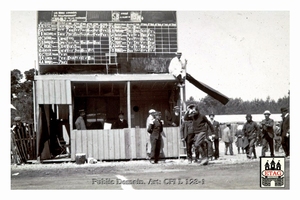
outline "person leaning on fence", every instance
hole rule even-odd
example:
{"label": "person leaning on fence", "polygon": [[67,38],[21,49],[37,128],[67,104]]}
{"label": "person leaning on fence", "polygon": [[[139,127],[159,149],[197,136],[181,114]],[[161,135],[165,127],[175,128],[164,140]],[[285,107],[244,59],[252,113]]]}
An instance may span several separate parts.
{"label": "person leaning on fence", "polygon": [[187,111],[185,112],[183,124],[182,122],[180,129],[180,134],[181,140],[185,142],[186,144],[187,157],[189,165],[191,163],[192,163],[193,158],[192,157],[192,146],[194,142],[194,137],[195,135],[193,129],[193,123],[192,110],[194,106],[196,105],[192,104],[187,107]]}
{"label": "person leaning on fence", "polygon": [[128,123],[126,119],[124,119],[124,114],[121,110],[121,112],[119,112],[118,117],[118,119],[114,124],[113,128],[116,129],[121,129],[128,128]]}
{"label": "person leaning on fence", "polygon": [[161,133],[163,132],[163,124],[161,120],[161,112],[157,111],[154,113],[155,118],[151,125],[150,123],[147,129],[148,133],[150,133],[151,149],[151,160],[150,160],[152,164],[158,163],[160,153],[161,149],[161,145],[162,137]]}
{"label": "person leaning on fence", "polygon": [[[252,116],[251,114],[247,114],[246,117],[247,122],[244,125],[242,130],[244,135],[243,142],[243,147],[245,148],[247,156],[247,158],[252,159],[250,158],[257,159],[255,147],[255,143],[260,132],[260,130],[258,124],[252,120]],[[252,154],[253,152],[253,156],[252,158]]]}
{"label": "person leaning on fence", "polygon": [[[153,109],[151,109],[148,111],[149,115],[146,120],[146,129],[148,129],[149,125],[153,124],[153,122],[155,118],[154,119],[155,115],[154,117],[156,111]],[[150,134],[148,131],[146,141],[146,149],[147,159],[150,159],[151,157],[151,147]]]}
{"label": "person leaning on fence", "polygon": [[193,108],[191,112],[192,113],[193,121],[193,127],[195,136],[194,139],[194,144],[196,156],[196,160],[195,161],[199,163],[197,155],[197,150],[199,153],[199,149],[202,148],[203,150],[203,161],[204,159],[203,165],[207,165],[208,163],[208,147],[207,142],[208,138],[207,127],[208,124],[208,128],[211,130],[212,134],[215,134],[215,132],[214,128],[210,122],[204,114],[203,116],[200,112],[200,106],[199,104]]}

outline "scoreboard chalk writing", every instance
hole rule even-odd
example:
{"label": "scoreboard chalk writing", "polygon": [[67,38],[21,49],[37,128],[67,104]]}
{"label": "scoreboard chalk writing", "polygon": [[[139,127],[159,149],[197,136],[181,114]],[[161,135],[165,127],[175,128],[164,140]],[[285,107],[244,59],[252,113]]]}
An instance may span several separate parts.
{"label": "scoreboard chalk writing", "polygon": [[105,64],[107,56],[119,54],[169,54],[177,51],[177,28],[176,11],[38,11],[38,49],[39,65],[64,65],[73,64],[71,65],[81,64],[98,65]]}

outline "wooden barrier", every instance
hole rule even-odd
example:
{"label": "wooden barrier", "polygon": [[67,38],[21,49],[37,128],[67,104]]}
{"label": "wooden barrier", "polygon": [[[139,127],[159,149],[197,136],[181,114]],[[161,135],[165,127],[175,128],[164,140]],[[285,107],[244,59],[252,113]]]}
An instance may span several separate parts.
{"label": "wooden barrier", "polygon": [[[71,160],[75,162],[75,155],[78,153],[85,153],[87,156],[87,158],[92,157],[98,160],[123,160],[142,159],[146,159],[146,145],[149,141],[149,137],[147,132],[145,128],[128,128],[126,129],[98,130],[73,130],[71,133]],[[164,130],[166,137],[163,137],[164,143],[164,153],[167,158],[174,157],[178,157],[181,151],[179,146],[180,140],[179,127],[165,127]]]}
{"label": "wooden barrier", "polygon": [[27,160],[33,160],[37,159],[36,140],[36,135],[33,128],[33,124],[26,124],[24,128],[22,129],[11,129],[11,148],[12,160],[15,164],[26,163]]}

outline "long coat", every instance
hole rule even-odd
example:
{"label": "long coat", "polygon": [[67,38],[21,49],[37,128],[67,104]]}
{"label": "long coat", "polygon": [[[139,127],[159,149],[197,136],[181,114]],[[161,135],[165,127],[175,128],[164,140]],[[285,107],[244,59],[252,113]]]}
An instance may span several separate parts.
{"label": "long coat", "polygon": [[282,137],[286,137],[286,135],[289,131],[290,130],[289,113],[287,116],[283,118],[283,120],[281,124],[281,135]]}
{"label": "long coat", "polygon": [[236,144],[237,147],[243,147],[243,135],[244,137],[242,130],[242,125],[239,125],[237,128],[237,130],[235,136],[237,137]]}

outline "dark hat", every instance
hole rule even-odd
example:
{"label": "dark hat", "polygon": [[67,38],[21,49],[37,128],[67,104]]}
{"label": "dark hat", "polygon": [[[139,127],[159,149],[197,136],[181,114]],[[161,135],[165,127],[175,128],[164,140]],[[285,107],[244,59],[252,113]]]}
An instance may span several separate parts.
{"label": "dark hat", "polygon": [[227,124],[226,122],[226,126],[231,126],[231,123],[228,122]]}
{"label": "dark hat", "polygon": [[121,110],[118,115],[124,115],[124,114]]}
{"label": "dark hat", "polygon": [[247,114],[246,117],[247,119],[248,117],[252,118],[252,115],[251,114]]}
{"label": "dark hat", "polygon": [[281,110],[281,112],[288,112],[288,109],[286,107],[282,107]]}
{"label": "dark hat", "polygon": [[212,113],[208,115],[210,116],[208,117],[212,116],[214,116],[216,115]]}
{"label": "dark hat", "polygon": [[178,55],[182,55],[182,52],[178,51],[174,54]]}
{"label": "dark hat", "polygon": [[82,110],[79,110],[79,113],[85,112],[84,109],[80,109]]}
{"label": "dark hat", "polygon": [[157,116],[161,116],[161,112],[160,111],[156,111],[154,115]]}

